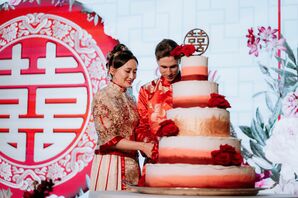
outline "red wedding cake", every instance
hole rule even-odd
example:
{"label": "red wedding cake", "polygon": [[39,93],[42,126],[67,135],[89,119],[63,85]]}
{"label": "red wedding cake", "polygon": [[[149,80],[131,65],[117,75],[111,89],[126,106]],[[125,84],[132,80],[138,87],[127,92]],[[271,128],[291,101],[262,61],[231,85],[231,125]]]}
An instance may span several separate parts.
{"label": "red wedding cake", "polygon": [[222,96],[218,95],[218,84],[214,82],[208,81],[208,58],[203,56],[183,56],[181,60],[181,69],[182,81],[173,84],[173,109],[167,111],[167,118],[173,121],[179,129],[178,136],[162,137],[159,143],[159,156],[158,163],[154,164],[146,164],[145,182],[145,186],[154,187],[184,187],[207,188],[254,188],[255,180],[255,172],[253,168],[247,165],[243,165],[243,160],[240,149],[240,140],[230,136],[230,120],[229,113],[226,109],[230,105]]}

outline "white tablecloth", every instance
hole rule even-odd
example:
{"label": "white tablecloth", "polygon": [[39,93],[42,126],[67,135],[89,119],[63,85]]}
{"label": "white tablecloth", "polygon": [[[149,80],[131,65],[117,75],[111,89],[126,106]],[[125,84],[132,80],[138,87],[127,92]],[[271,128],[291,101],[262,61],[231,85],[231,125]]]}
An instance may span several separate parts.
{"label": "white tablecloth", "polygon": [[141,198],[139,197],[146,198],[160,198],[158,197],[165,198],[199,198],[197,197],[204,198],[224,198],[228,197],[235,198],[241,198],[245,197],[250,198],[292,198],[296,197],[297,198],[297,194],[296,196],[292,195],[276,194],[259,193],[258,195],[254,196],[184,196],[164,195],[160,195],[144,194],[132,192],[122,191],[98,191],[96,192],[90,192],[89,194],[89,198]]}

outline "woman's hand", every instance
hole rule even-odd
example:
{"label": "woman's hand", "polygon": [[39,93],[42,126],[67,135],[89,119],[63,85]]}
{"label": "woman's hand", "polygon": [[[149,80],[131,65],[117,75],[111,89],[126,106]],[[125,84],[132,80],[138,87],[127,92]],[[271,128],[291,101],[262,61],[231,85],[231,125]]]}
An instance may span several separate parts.
{"label": "woman's hand", "polygon": [[152,143],[146,143],[142,142],[142,144],[140,141],[140,147],[139,151],[140,150],[144,153],[145,153],[146,156],[150,158],[152,157],[152,151],[154,144]]}

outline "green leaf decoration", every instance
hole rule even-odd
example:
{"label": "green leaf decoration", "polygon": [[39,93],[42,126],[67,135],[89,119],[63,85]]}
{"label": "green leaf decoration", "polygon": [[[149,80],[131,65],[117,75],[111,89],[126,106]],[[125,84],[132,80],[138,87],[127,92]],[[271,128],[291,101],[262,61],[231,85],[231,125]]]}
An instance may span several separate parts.
{"label": "green leaf decoration", "polygon": [[276,60],[283,65],[287,64],[286,63],[286,60],[277,56],[275,56]]}
{"label": "green leaf decoration", "polygon": [[255,120],[256,119],[253,119],[251,125],[251,127],[252,135],[257,142],[263,146],[265,146],[265,137],[262,129],[257,123]]}
{"label": "green leaf decoration", "polygon": [[266,137],[266,139],[269,139],[270,137],[271,127],[267,125],[264,127],[264,133]]}
{"label": "green leaf decoration", "polygon": [[286,40],[284,44],[285,44],[284,47],[285,45],[287,55],[291,61],[295,64],[297,64],[296,61],[294,54],[292,50],[289,46]]}
{"label": "green leaf decoration", "polygon": [[[291,87],[295,86],[298,81],[296,77],[288,77],[286,81],[285,82],[284,86],[287,87]],[[286,90],[285,88],[285,92],[288,92],[290,90]],[[286,93],[282,94],[285,95],[286,95]]]}
{"label": "green leaf decoration", "polygon": [[242,148],[241,153],[244,155],[245,159],[248,159],[253,157],[253,154],[247,149],[242,145]]}
{"label": "green leaf decoration", "polygon": [[264,126],[264,122],[259,110],[259,108],[257,108],[256,111],[256,118],[257,122],[260,126],[262,129]]}
{"label": "green leaf decoration", "polygon": [[[296,67],[297,74],[298,76],[298,67],[297,63],[295,63]],[[298,57],[298,47],[297,50],[297,56],[295,57]]]}
{"label": "green leaf decoration", "polygon": [[273,70],[280,75],[285,75],[285,77],[297,77],[297,75],[296,74],[289,71],[287,71],[283,69],[273,68],[272,67],[269,69]]}
{"label": "green leaf decoration", "polygon": [[270,80],[272,81],[271,83],[269,80],[265,79],[265,81],[269,87],[273,92],[276,92],[277,88],[276,90],[276,84],[275,86],[274,81]]}
{"label": "green leaf decoration", "polygon": [[258,64],[261,71],[264,75],[270,75],[268,67],[259,63],[260,64]]}
{"label": "green leaf decoration", "polygon": [[258,92],[251,97],[256,97],[262,94],[266,94],[268,92],[266,91],[262,91]]}
{"label": "green leaf decoration", "polygon": [[261,146],[253,141],[251,140],[249,141],[251,149],[253,153],[254,154],[259,157],[264,158],[265,156],[264,152],[263,151],[262,146]]}
{"label": "green leaf decoration", "polygon": [[279,182],[280,177],[280,173],[282,165],[280,164],[276,164],[271,170],[272,176],[271,174],[271,179],[277,183]]}
{"label": "green leaf decoration", "polygon": [[263,150],[263,147],[260,145],[259,145],[253,141],[251,139],[250,142],[250,146],[253,153],[255,155],[260,158],[261,158],[266,161],[266,162],[272,166],[273,166],[273,163],[268,159],[267,159]]}
{"label": "green leaf decoration", "polygon": [[273,110],[272,115],[269,119],[269,125],[272,126],[273,126],[276,121],[277,121],[278,117],[281,113],[282,104],[281,102],[281,98],[279,98],[275,105],[274,112]]}
{"label": "green leaf decoration", "polygon": [[239,127],[243,133],[249,137],[250,138],[254,139],[253,135],[252,134],[251,128],[247,126],[239,126]]}
{"label": "green leaf decoration", "polygon": [[293,64],[294,63],[288,62],[289,63],[285,64],[286,67],[290,69],[292,69],[296,71],[297,71],[298,67],[298,66]]}
{"label": "green leaf decoration", "polygon": [[274,110],[274,108],[271,98],[270,98],[268,93],[267,94],[266,92],[265,97],[266,104],[268,108],[272,113]]}
{"label": "green leaf decoration", "polygon": [[230,131],[231,137],[233,137],[237,138],[237,134],[231,122],[230,124]]}

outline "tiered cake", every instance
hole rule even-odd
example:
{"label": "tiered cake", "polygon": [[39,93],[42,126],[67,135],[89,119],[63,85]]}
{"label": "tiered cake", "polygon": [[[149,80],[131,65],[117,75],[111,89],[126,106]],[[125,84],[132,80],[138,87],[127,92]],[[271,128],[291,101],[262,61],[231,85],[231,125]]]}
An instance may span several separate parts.
{"label": "tiered cake", "polygon": [[[214,162],[214,157],[211,152],[231,152],[241,158],[240,147],[240,140],[230,136],[230,120],[229,113],[225,108],[210,107],[209,102],[212,93],[218,94],[218,83],[208,81],[208,58],[203,56],[193,56],[187,57],[183,56],[181,62],[182,81],[173,84],[173,109],[167,111],[167,118],[173,120],[179,129],[179,135],[170,137],[161,137],[159,144],[159,160],[157,164],[147,164],[146,168],[145,185],[152,187],[185,187],[208,188],[253,188],[255,181],[255,172],[253,168],[243,165],[239,163],[235,165],[227,163],[223,165]],[[219,158],[230,158],[231,156],[223,154]],[[226,162],[234,159],[219,159]]]}

